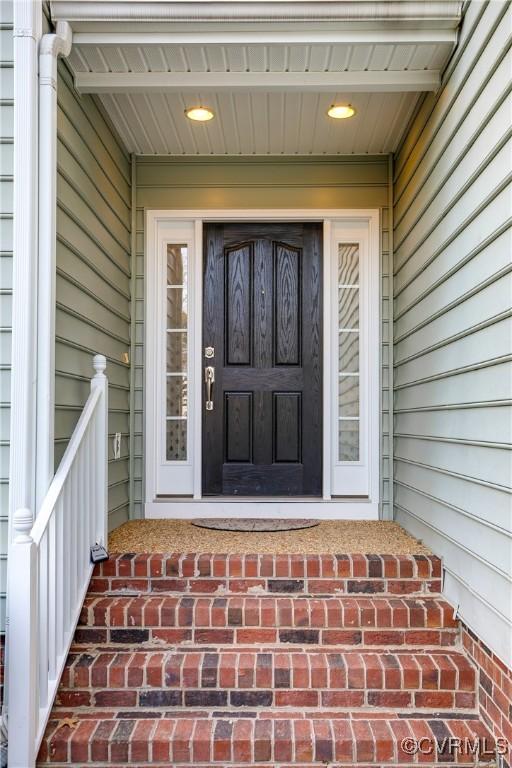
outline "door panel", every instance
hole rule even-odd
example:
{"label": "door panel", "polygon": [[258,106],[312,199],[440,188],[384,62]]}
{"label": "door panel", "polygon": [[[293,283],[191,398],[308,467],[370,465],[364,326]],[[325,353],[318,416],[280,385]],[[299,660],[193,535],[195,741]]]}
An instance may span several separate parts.
{"label": "door panel", "polygon": [[321,224],[210,224],[205,226],[203,347],[214,347],[214,357],[202,361],[215,368],[213,410],[203,409],[203,494],[208,495],[321,495],[322,469],[321,275],[322,232]]}
{"label": "door panel", "polygon": [[240,393],[226,392],[224,397],[225,409],[225,428],[226,432],[225,443],[226,463],[252,463],[252,430],[253,396],[251,392]]}
{"label": "door panel", "polygon": [[302,394],[298,393],[274,392],[273,397],[274,448],[274,463],[287,462],[301,463],[302,459],[301,445],[302,421]]}
{"label": "door panel", "polygon": [[226,336],[225,340],[227,365],[251,365],[252,297],[252,248],[247,244],[238,249],[226,252],[226,277],[225,296]]}
{"label": "door panel", "polygon": [[274,292],[275,308],[275,365],[300,365],[300,254],[295,250],[290,249],[278,244],[275,249],[274,259],[275,267]]}

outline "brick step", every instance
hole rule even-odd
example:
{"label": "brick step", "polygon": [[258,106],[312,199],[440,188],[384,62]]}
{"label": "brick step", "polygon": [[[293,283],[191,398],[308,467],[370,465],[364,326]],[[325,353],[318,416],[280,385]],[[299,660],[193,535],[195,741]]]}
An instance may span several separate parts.
{"label": "brick step", "polygon": [[457,640],[457,623],[453,616],[453,609],[441,598],[330,597],[316,598],[294,597],[206,597],[146,596],[142,597],[114,596],[100,597],[88,596],[84,603],[75,637],[75,643],[94,645],[100,643],[187,643],[224,645],[229,644],[262,644],[289,643],[331,645],[409,645],[413,646],[454,645]]}
{"label": "brick step", "polygon": [[[335,760],[337,766],[374,766],[409,765],[417,762],[443,765],[475,765],[475,757],[467,747],[478,738],[481,748],[489,751],[480,757],[480,765],[493,764],[493,738],[476,716],[386,713],[370,716],[366,713],[310,718],[301,713],[280,717],[268,712],[257,718],[245,717],[200,717],[137,716],[129,712],[129,717],[104,716],[81,719],[71,712],[59,720],[52,716],[43,739],[37,766],[85,764],[111,767],[118,762],[124,765],[164,765],[168,768],[175,765],[211,766],[262,765],[326,765]],[[424,753],[411,757],[406,748],[416,741],[423,745]],[[461,740],[465,752],[460,753],[451,739]]]}
{"label": "brick step", "polygon": [[194,554],[112,554],[109,561],[96,565],[90,587],[90,593],[100,594],[111,592],[214,594],[391,594],[438,594],[441,590],[441,560],[431,555],[242,555]]}
{"label": "brick step", "polygon": [[172,651],[146,652],[137,649],[106,652],[100,648],[68,655],[56,702],[59,707],[167,707],[351,707],[444,708],[473,709],[475,705],[475,670],[462,653],[434,651],[429,653],[283,651],[251,652]]}

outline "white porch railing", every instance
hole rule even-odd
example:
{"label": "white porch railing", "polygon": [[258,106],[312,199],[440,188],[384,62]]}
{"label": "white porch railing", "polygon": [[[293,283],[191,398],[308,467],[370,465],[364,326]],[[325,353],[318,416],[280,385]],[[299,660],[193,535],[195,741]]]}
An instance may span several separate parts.
{"label": "white porch railing", "polygon": [[108,396],[105,356],[97,355],[94,359],[95,375],[91,382],[91,392],[68,446],[35,521],[30,510],[20,509],[14,515],[14,538],[9,557],[9,665],[8,752],[10,768],[33,768],[37,753],[53,703],[92,571],[90,548],[95,542],[107,544],[107,470]]}

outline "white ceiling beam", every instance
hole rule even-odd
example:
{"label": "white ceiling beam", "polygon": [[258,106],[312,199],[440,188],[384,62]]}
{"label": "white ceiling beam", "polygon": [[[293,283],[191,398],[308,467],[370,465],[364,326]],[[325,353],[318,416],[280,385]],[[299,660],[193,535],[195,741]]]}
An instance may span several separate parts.
{"label": "white ceiling beam", "polygon": [[75,86],[80,93],[164,92],[241,90],[246,91],[351,92],[407,92],[436,91],[440,83],[440,75],[439,71],[419,70],[417,71],[360,71],[328,72],[160,72],[134,73],[75,73]]}
{"label": "white ceiling beam", "polygon": [[457,31],[452,29],[415,29],[409,28],[365,29],[337,29],[333,24],[323,28],[303,26],[299,28],[280,28],[277,22],[267,28],[230,30],[227,25],[216,29],[200,28],[199,24],[188,28],[177,29],[175,24],[170,29],[162,23],[152,30],[151,25],[123,24],[123,31],[108,31],[104,28],[87,31],[74,31],[74,45],[114,46],[129,45],[145,45],[264,44],[345,44],[349,45],[368,44],[428,44],[435,45],[444,44],[455,45],[457,41]]}

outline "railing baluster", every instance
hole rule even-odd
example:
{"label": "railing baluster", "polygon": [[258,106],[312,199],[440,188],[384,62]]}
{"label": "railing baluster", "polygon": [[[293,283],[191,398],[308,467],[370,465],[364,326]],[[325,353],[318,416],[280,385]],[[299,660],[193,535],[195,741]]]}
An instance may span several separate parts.
{"label": "railing baluster", "polygon": [[38,568],[39,573],[38,592],[38,620],[37,620],[39,636],[39,668],[38,672],[39,682],[39,697],[38,706],[43,707],[47,705],[48,699],[48,670],[49,666],[48,647],[48,596],[49,574],[48,570],[49,566],[48,547],[48,531],[46,531],[40,543],[39,549]]}
{"label": "railing baluster", "polygon": [[80,454],[80,460],[78,480],[78,486],[80,490],[78,508],[78,524],[77,528],[78,536],[78,546],[77,559],[80,569],[78,575],[78,579],[80,584],[82,583],[84,576],[84,554],[82,551],[82,543],[84,539],[85,522],[84,515],[84,506],[85,484],[83,461],[83,442],[82,442]]}
{"label": "railing baluster", "polygon": [[96,411],[90,423],[89,428],[88,440],[86,448],[88,453],[87,472],[88,494],[87,516],[89,529],[88,532],[89,547],[95,543],[94,519],[95,509],[95,502],[93,489],[94,485],[94,475],[93,471],[94,459],[94,445],[93,441],[95,418],[96,420]]}
{"label": "railing baluster", "polygon": [[87,518],[87,497],[89,493],[88,463],[89,459],[89,453],[87,449],[87,442],[89,435],[89,428],[88,426],[82,446],[82,457],[81,468],[83,479],[83,484],[84,492],[82,498],[82,518],[83,522],[82,535],[82,539],[80,543],[80,555],[82,562],[82,568],[85,569],[85,559],[88,536],[89,536],[89,521]]}
{"label": "railing baluster", "polygon": [[64,521],[63,520],[64,508],[62,494],[57,504],[55,512],[56,532],[56,636],[56,659],[60,656],[64,643],[64,568],[63,549],[64,551],[63,530]]}
{"label": "railing baluster", "polygon": [[91,468],[90,464],[91,460],[90,441],[91,443],[91,424],[94,419],[94,414],[93,416],[87,430],[87,439],[84,445],[84,470],[86,493],[84,500],[84,514],[87,523],[85,543],[88,551],[91,545],[91,522],[90,518],[91,510],[91,493],[90,488]]}
{"label": "railing baluster", "polygon": [[70,621],[71,610],[69,573],[70,571],[70,559],[71,555],[70,548],[70,475],[63,489],[62,513],[63,517],[63,549],[62,553],[63,571],[63,645],[67,644],[68,636],[71,632]]}
{"label": "railing baluster", "polygon": [[77,588],[78,582],[77,549],[77,499],[77,490],[76,486],[77,466],[75,462],[71,469],[69,478],[70,490],[70,546],[71,558],[69,574],[70,574],[70,587],[71,611],[78,598],[78,592]]}
{"label": "railing baluster", "polygon": [[56,671],[55,667],[56,655],[56,617],[55,613],[56,605],[56,536],[55,513],[49,521],[48,534],[48,663],[48,675],[50,680],[55,678]]}

